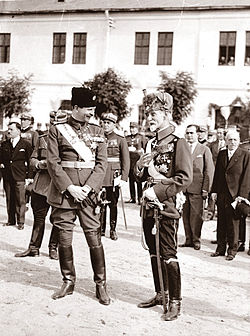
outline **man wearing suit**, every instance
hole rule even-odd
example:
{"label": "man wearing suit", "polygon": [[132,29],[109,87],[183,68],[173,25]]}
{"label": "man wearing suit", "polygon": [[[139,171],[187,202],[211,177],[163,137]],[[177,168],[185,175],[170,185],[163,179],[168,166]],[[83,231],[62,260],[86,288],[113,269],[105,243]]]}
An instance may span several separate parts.
{"label": "man wearing suit", "polygon": [[139,134],[138,131],[138,123],[134,122],[130,122],[130,135],[126,136],[126,140],[128,145],[130,160],[129,182],[130,196],[130,200],[125,203],[136,203],[136,196],[135,183],[137,186],[137,196],[138,204],[140,204],[142,195],[142,183],[136,180],[134,176],[134,168],[135,164],[140,157],[141,153],[142,155],[145,149],[146,141],[145,137]]}
{"label": "man wearing suit", "polygon": [[58,299],[68,295],[73,294],[76,277],[73,256],[72,242],[74,225],[77,217],[84,232],[89,248],[91,262],[94,274],[94,280],[96,284],[96,296],[101,304],[110,305],[110,299],[106,290],[106,272],[104,252],[103,246],[101,240],[101,232],[99,215],[95,210],[98,202],[97,196],[101,189],[107,166],[107,149],[103,131],[99,126],[89,123],[90,118],[93,117],[95,109],[95,95],[91,90],[82,87],[72,89],[72,98],[71,102],[73,109],[72,114],[66,122],[53,124],[49,130],[47,154],[47,163],[48,171],[51,177],[51,182],[48,194],[48,202],[52,207],[51,220],[53,224],[59,231],[59,259],[63,282],[62,287],[52,295],[52,299]]}
{"label": "man wearing suit", "polygon": [[14,225],[17,223],[19,231],[24,228],[25,216],[25,183],[33,176],[29,169],[29,160],[32,152],[32,148],[28,141],[21,138],[21,127],[19,122],[13,121],[8,126],[8,140],[4,141],[1,146],[1,151],[0,160],[3,167],[4,188],[6,193],[6,197],[8,217],[8,221],[7,225]]}
{"label": "man wearing suit", "polygon": [[214,165],[216,164],[216,161],[220,150],[225,148],[225,138],[224,133],[225,135],[225,130],[222,128],[218,128],[216,133],[217,139],[211,143],[207,145],[209,147],[212,154]]}
{"label": "man wearing suit", "polygon": [[[112,113],[108,112],[109,113],[103,113],[102,118],[102,123],[107,144],[107,157],[108,165],[106,173],[104,178],[103,185],[105,189],[106,193],[106,200],[109,202],[108,205],[110,209],[110,238],[113,240],[117,240],[118,238],[116,231],[117,217],[117,205],[120,193],[119,188],[127,181],[129,172],[129,152],[127,144],[125,138],[115,133],[115,129],[117,120],[117,116]],[[102,235],[105,235],[106,223],[106,206],[103,212],[101,218]]]}
{"label": "man wearing suit", "polygon": [[204,208],[203,204],[207,197],[211,187],[214,170],[214,165],[212,159],[212,155],[208,147],[198,142],[198,133],[197,135],[198,126],[194,125],[187,126],[185,137],[190,147],[192,155],[193,169],[193,181],[187,188],[185,192],[186,197],[186,201],[183,208],[183,220],[186,240],[184,244],[180,245],[180,247],[194,247],[195,250],[200,250],[200,244],[201,232],[203,221],[203,212]]}
{"label": "man wearing suit", "polygon": [[221,150],[219,153],[216,164],[214,177],[211,191],[213,199],[217,198],[217,207],[218,211],[217,226],[217,247],[215,252],[210,255],[213,257],[224,256],[227,250],[226,260],[233,260],[237,253],[239,232],[239,223],[240,219],[232,205],[233,202],[239,197],[247,199],[249,195],[250,185],[250,153],[239,147],[240,141],[239,133],[234,130],[228,130],[226,137],[226,141],[227,149]]}

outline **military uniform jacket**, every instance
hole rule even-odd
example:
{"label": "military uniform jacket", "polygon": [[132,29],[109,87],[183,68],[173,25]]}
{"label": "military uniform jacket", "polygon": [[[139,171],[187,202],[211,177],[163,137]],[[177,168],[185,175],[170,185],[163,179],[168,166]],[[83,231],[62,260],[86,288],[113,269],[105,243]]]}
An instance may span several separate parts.
{"label": "military uniform jacket", "polygon": [[38,164],[40,160],[46,160],[47,156],[47,147],[48,135],[44,134],[46,135],[43,135],[39,136],[38,141],[32,153],[30,161],[30,166],[36,174],[35,175],[33,183],[33,191],[40,195],[47,196],[48,190],[50,183],[51,179],[49,174],[47,168],[39,169],[37,168],[37,164]]}
{"label": "military uniform jacket", "polygon": [[10,139],[3,142],[1,146],[0,157],[0,161],[4,166],[3,172],[4,176],[7,180],[23,181],[28,178],[32,178],[32,171],[30,170],[29,163],[30,157],[32,152],[32,148],[29,142],[21,138],[14,148],[13,147]]}
{"label": "military uniform jacket", "polygon": [[128,177],[130,164],[129,153],[127,143],[124,137],[119,135],[113,131],[111,134],[106,135],[108,161],[108,165],[105,177],[103,182],[103,186],[113,186],[114,182],[114,176],[117,171],[117,175],[121,175],[121,180],[127,181]]}
{"label": "military uniform jacket", "polygon": [[139,158],[142,152],[144,151],[146,143],[146,138],[141,135],[137,133],[136,135],[130,135],[126,136],[126,139],[129,151],[130,161],[130,169],[133,169],[136,162]]}
{"label": "military uniform jacket", "polygon": [[83,161],[79,155],[56,127],[55,125],[51,126],[48,137],[47,162],[48,171],[51,177],[51,181],[48,193],[48,203],[55,207],[68,209],[69,208],[75,208],[78,206],[73,201],[73,197],[69,197],[64,193],[69,185],[75,185],[82,186],[87,185],[98,193],[101,189],[107,166],[107,149],[103,131],[99,126],[91,124],[82,125],[71,117],[70,117],[68,122],[79,136],[92,151],[95,159],[95,164],[94,168],[84,168],[80,169],[70,168],[63,168],[60,161]]}
{"label": "military uniform jacket", "polygon": [[29,127],[24,130],[23,128],[21,131],[21,138],[25,139],[26,140],[31,144],[32,148],[33,149],[34,149],[38,140],[38,133],[35,131],[31,129],[33,128]]}
{"label": "military uniform jacket", "polygon": [[160,212],[166,216],[172,218],[179,218],[180,214],[176,208],[176,194],[186,189],[192,181],[193,172],[191,155],[189,147],[185,139],[177,137],[174,133],[175,128],[173,125],[157,132],[156,137],[149,141],[146,150],[147,152],[150,145],[153,157],[151,164],[148,168],[144,168],[140,173],[136,165],[134,170],[136,179],[140,181],[146,181],[150,176],[153,180],[153,187],[156,195],[160,202],[164,204],[164,210]]}
{"label": "military uniform jacket", "polygon": [[209,149],[206,145],[202,145],[202,144],[198,142],[192,154],[193,170],[193,180],[186,190],[188,193],[201,195],[203,190],[209,192],[211,188],[213,179],[214,170],[214,166],[211,153]]}

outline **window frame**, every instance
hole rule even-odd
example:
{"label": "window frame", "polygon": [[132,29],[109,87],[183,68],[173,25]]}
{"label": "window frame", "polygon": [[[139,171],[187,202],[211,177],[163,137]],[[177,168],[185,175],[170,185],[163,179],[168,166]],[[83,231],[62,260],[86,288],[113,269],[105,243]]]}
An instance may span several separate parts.
{"label": "window frame", "polygon": [[[147,65],[149,64],[149,60],[150,40],[150,32],[135,32],[135,42],[134,61],[134,65]],[[141,37],[141,38],[138,37],[142,36]]]}
{"label": "window frame", "polygon": [[[250,63],[247,63],[247,57],[249,57],[250,59],[250,31],[246,31],[246,37],[245,50],[245,54],[244,65],[246,66],[250,66]],[[248,41],[249,39],[249,44],[248,45]],[[248,37],[249,34],[249,38]]]}
{"label": "window frame", "polygon": [[[157,65],[161,66],[164,65],[172,65],[172,59],[173,41],[173,32],[158,32],[158,36],[157,53]],[[164,41],[165,42],[161,45],[160,43],[161,39],[161,35],[165,34]],[[168,37],[171,36],[171,43],[172,44],[168,45]],[[162,56],[162,52],[163,50],[163,54]],[[162,62],[160,61],[162,58]]]}
{"label": "window frame", "polygon": [[[52,60],[52,64],[61,64],[65,63],[66,55],[66,40],[67,36],[66,32],[56,32],[54,33],[53,34],[53,45]],[[56,41],[56,37],[59,37],[59,42]],[[62,43],[62,39],[63,41],[65,43]]]}
{"label": "window frame", "polygon": [[[235,60],[236,48],[236,44],[237,32],[235,31],[220,31],[219,48],[219,54],[218,65],[221,66],[227,66],[231,65],[235,66]],[[233,34],[234,36],[234,45],[230,45],[230,34]],[[226,44],[222,44],[223,35],[221,34],[227,34],[226,37]],[[229,64],[230,57],[234,57],[234,64]],[[221,57],[225,57],[225,63],[220,63]],[[225,48],[225,52],[224,53],[223,48]],[[231,47],[231,51],[230,49]]]}
{"label": "window frame", "polygon": [[[72,64],[86,64],[86,58],[87,40],[87,33],[85,32],[75,32],[73,35],[73,49],[72,60]],[[75,43],[77,42],[76,40],[78,35],[80,36],[79,41],[79,43]],[[86,37],[84,38],[83,39],[83,45],[81,45],[81,37]]]}
{"label": "window frame", "polygon": [[9,33],[0,33],[0,63],[10,63],[10,52],[11,34]]}

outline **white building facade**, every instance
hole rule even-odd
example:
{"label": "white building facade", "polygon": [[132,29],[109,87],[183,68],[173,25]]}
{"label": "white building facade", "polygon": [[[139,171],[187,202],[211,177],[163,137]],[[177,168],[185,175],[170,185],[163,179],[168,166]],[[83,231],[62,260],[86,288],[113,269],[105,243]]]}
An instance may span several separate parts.
{"label": "white building facade", "polygon": [[[250,8],[249,1],[204,1],[204,5],[196,6],[194,1],[189,1],[189,7],[182,8],[182,1],[148,1],[151,5],[147,7],[131,5],[131,1],[111,1],[112,6],[97,6],[98,1],[66,1],[22,1],[0,2],[1,9],[0,22],[0,33],[5,40],[7,34],[10,38],[9,53],[4,59],[1,49],[0,76],[6,77],[9,71],[15,69],[21,75],[33,74],[32,83],[33,92],[31,110],[36,122],[47,123],[50,110],[55,108],[60,100],[70,99],[72,86],[80,86],[85,81],[91,79],[97,73],[105,71],[108,67],[112,67],[130,81],[133,87],[127,101],[132,109],[131,117],[123,123],[126,129],[129,120],[138,120],[138,112],[143,96],[142,90],[153,91],[160,83],[160,70],[174,75],[177,71],[186,71],[192,73],[199,93],[195,101],[192,115],[185,121],[208,125],[213,129],[215,120],[214,114],[208,117],[208,107],[211,103],[220,106],[229,106],[238,95],[243,101],[247,99],[250,80],[250,62],[247,66],[247,57],[250,53]],[[160,61],[159,51],[162,46],[165,57]],[[225,65],[219,64],[222,54],[226,56]],[[83,63],[74,64],[78,59],[83,54]],[[76,34],[83,38],[81,48]],[[165,42],[161,46],[160,37],[161,33]],[[233,56],[232,65],[227,64]]]}

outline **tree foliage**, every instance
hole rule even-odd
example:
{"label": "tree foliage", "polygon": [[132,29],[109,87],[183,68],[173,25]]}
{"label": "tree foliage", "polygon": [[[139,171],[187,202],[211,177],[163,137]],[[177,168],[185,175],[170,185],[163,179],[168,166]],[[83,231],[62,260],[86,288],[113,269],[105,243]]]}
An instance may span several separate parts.
{"label": "tree foliage", "polygon": [[173,109],[173,119],[178,125],[191,113],[192,109],[192,104],[197,96],[197,92],[194,81],[190,73],[182,71],[177,72],[175,76],[171,76],[165,72],[161,71],[161,83],[157,89],[167,92],[173,96],[173,102],[174,100]]}
{"label": "tree foliage", "polygon": [[0,108],[4,117],[10,117],[14,114],[17,115],[29,111],[30,97],[32,90],[30,86],[32,75],[20,77],[18,75],[15,71],[10,71],[6,79],[0,76]]}
{"label": "tree foliage", "polygon": [[112,68],[108,68],[106,72],[96,74],[92,80],[86,81],[85,80],[84,85],[92,89],[95,93],[97,97],[97,101],[96,116],[100,117],[102,113],[106,111],[111,112],[117,115],[119,121],[125,118],[130,112],[127,103],[126,99],[129,92],[132,87],[129,81],[125,80],[122,75],[121,75],[116,72]]}

